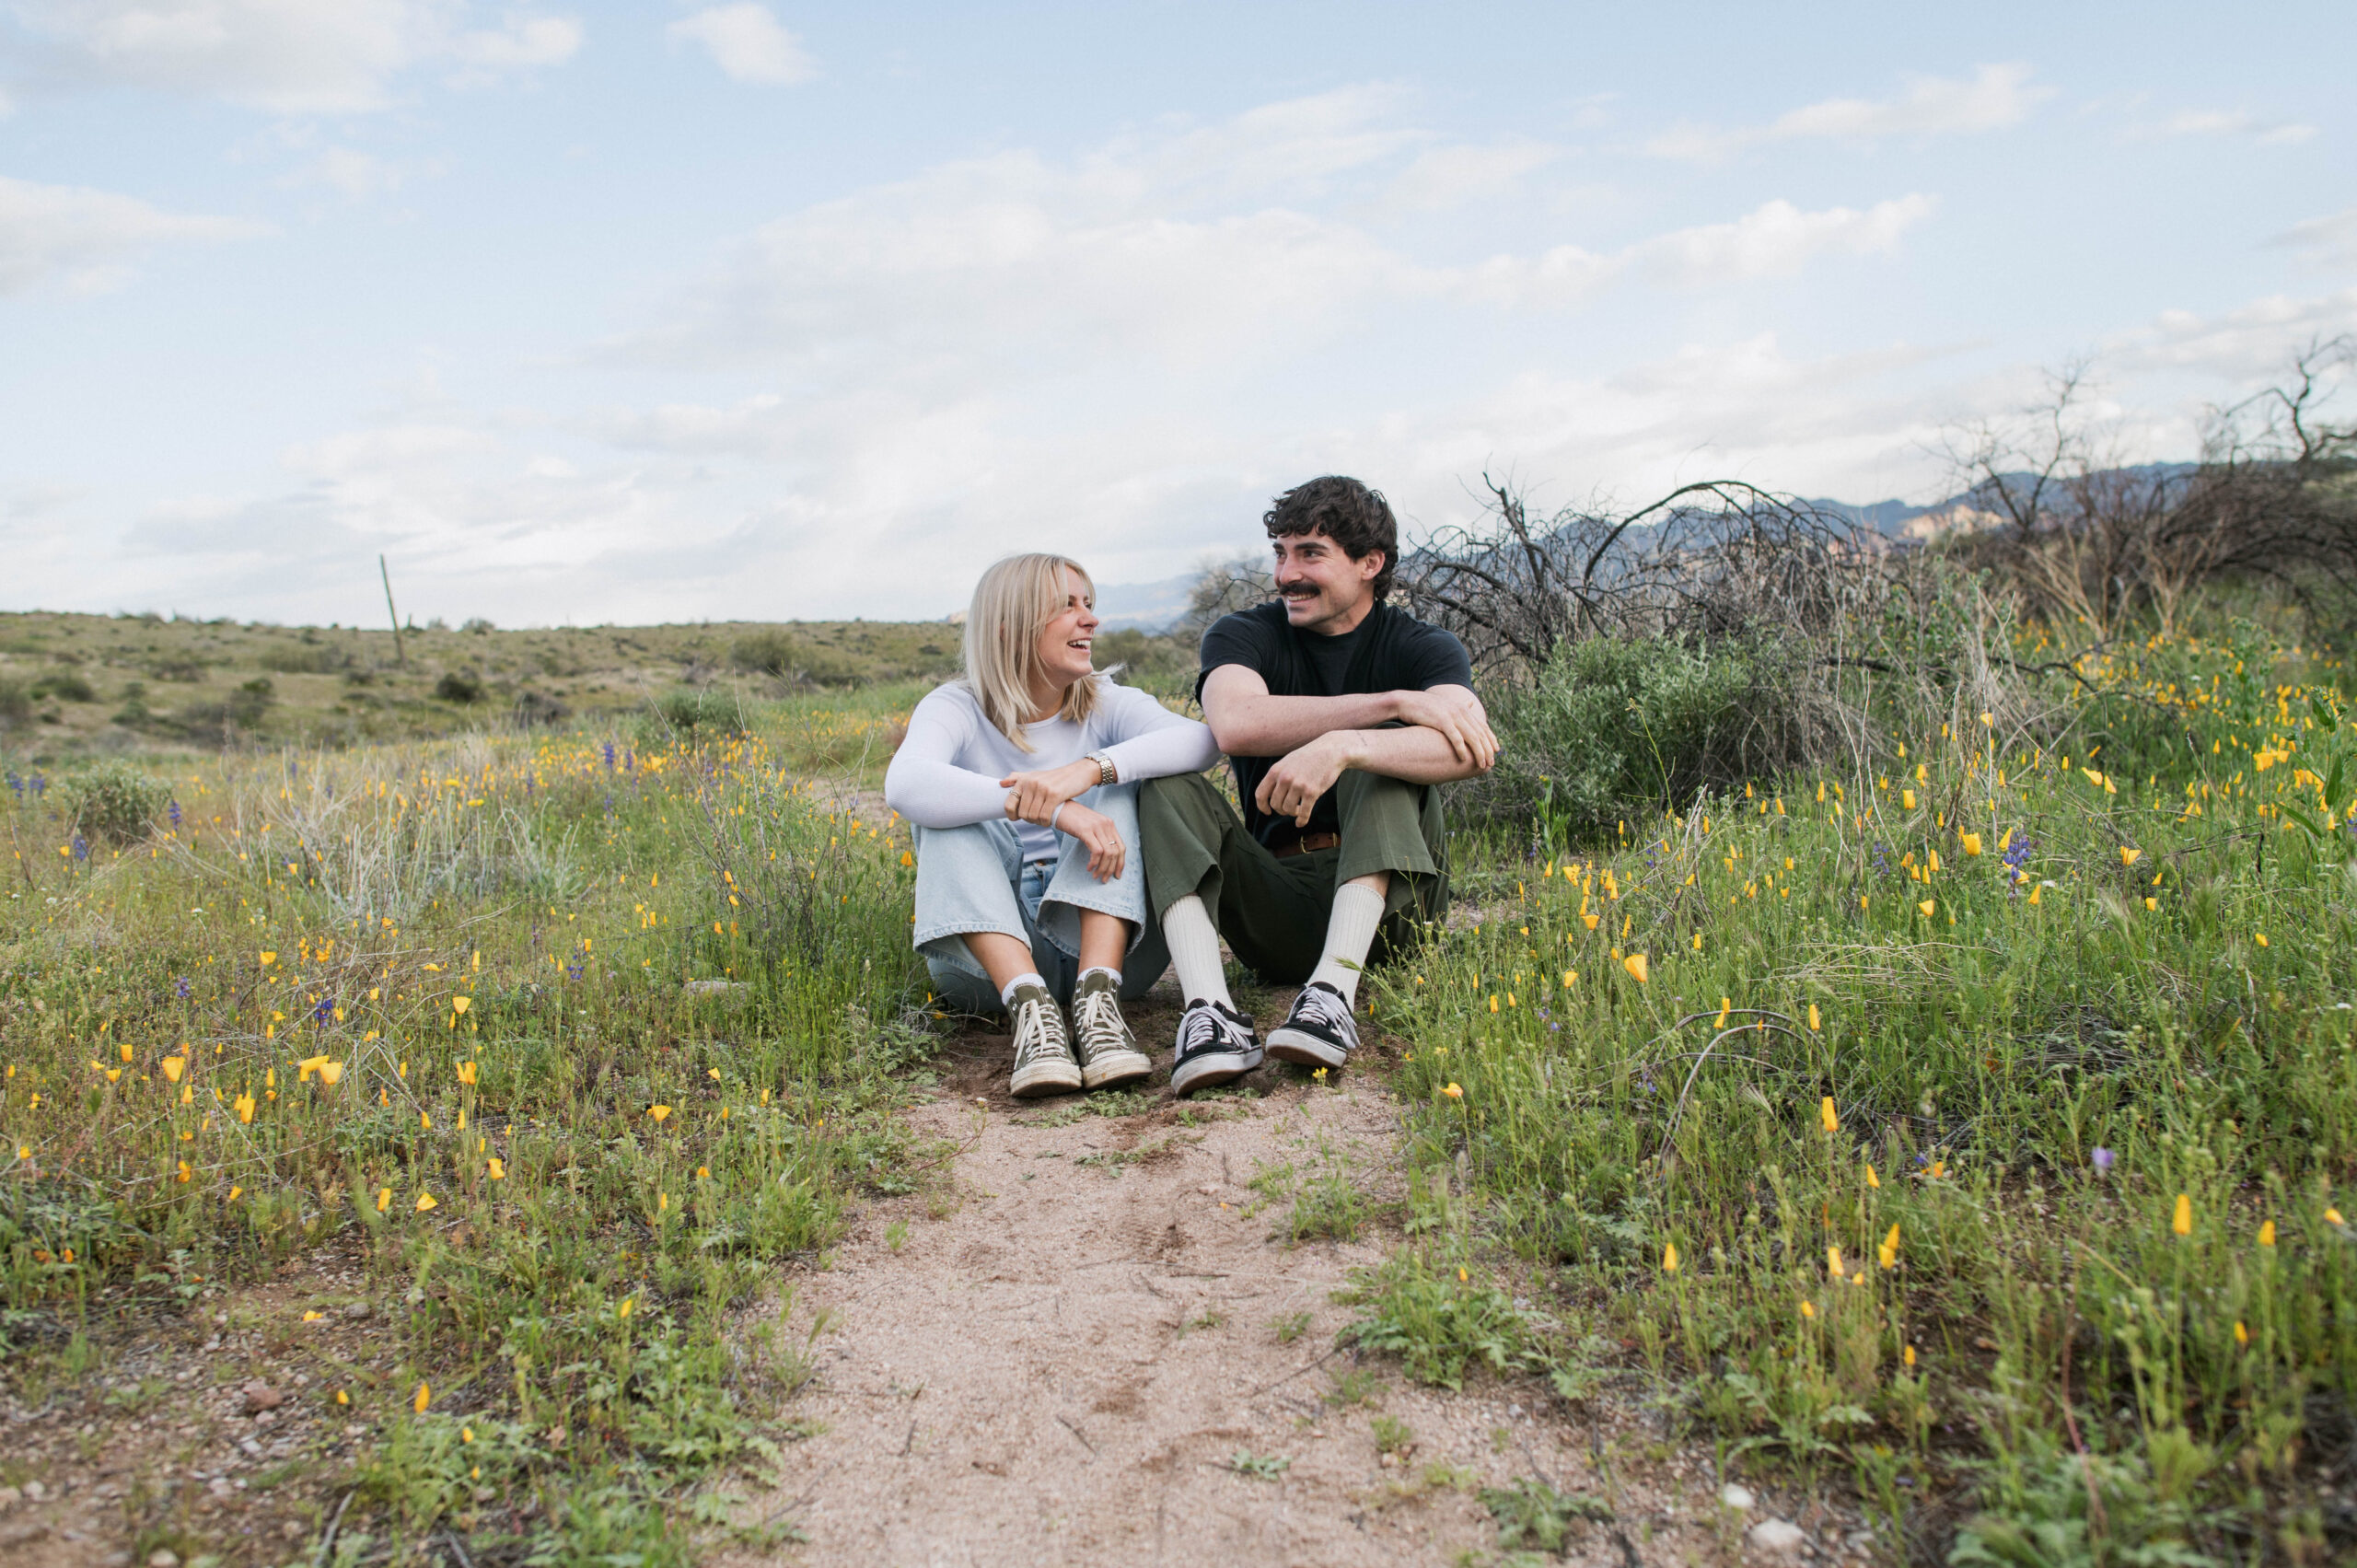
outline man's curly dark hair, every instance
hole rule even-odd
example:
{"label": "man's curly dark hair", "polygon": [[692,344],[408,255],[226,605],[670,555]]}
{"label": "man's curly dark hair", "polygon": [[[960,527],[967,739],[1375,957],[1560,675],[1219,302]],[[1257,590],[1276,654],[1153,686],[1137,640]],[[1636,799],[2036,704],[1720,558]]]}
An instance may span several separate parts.
{"label": "man's curly dark hair", "polygon": [[1262,520],[1271,540],[1319,533],[1343,549],[1353,561],[1362,560],[1372,552],[1382,552],[1384,565],[1371,584],[1376,601],[1384,601],[1393,582],[1398,558],[1397,524],[1385,496],[1358,480],[1329,474],[1300,484],[1278,496]]}

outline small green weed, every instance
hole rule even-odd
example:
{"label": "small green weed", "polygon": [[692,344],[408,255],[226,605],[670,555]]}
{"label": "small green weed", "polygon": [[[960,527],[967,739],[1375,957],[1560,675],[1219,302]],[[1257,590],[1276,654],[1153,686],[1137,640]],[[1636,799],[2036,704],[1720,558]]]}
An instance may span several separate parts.
{"label": "small green weed", "polygon": [[1469,1267],[1428,1249],[1408,1248],[1374,1269],[1358,1272],[1352,1288],[1340,1298],[1361,1307],[1360,1317],[1343,1331],[1346,1342],[1365,1349],[1398,1354],[1409,1375],[1420,1382],[1459,1388],[1469,1365],[1480,1365],[1495,1372],[1543,1365],[1546,1360],[1537,1326],[1500,1288],[1473,1280]]}
{"label": "small green weed", "polygon": [[2089,1455],[2084,1459],[2041,1439],[2015,1458],[1991,1465],[1982,1493],[1982,1508],[1960,1531],[1949,1562],[1957,1568],[2207,1568],[2214,1561],[2187,1539],[2193,1512],[2181,1498],[2170,1499],[2140,1458]]}
{"label": "small green weed", "polygon": [[1238,1449],[1230,1456],[1227,1468],[1234,1473],[1248,1479],[1265,1481],[1276,1480],[1290,1469],[1291,1458],[1281,1456],[1256,1456],[1246,1450]]}
{"label": "small green weed", "polygon": [[1614,1512],[1604,1501],[1584,1493],[1562,1493],[1542,1480],[1522,1479],[1507,1488],[1484,1488],[1479,1498],[1496,1521],[1501,1551],[1533,1550],[1562,1555],[1568,1550],[1572,1527],[1580,1521],[1608,1522]]}

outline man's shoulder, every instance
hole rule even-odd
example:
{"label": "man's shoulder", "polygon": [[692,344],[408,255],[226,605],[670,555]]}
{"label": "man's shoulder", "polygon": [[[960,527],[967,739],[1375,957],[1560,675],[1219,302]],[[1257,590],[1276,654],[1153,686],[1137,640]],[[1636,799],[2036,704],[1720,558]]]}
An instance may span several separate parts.
{"label": "man's shoulder", "polygon": [[1283,630],[1289,622],[1283,600],[1273,599],[1244,610],[1232,612],[1213,622],[1206,633],[1206,637],[1224,633],[1254,636]]}
{"label": "man's shoulder", "polygon": [[1419,619],[1407,610],[1387,602],[1383,609],[1391,623],[1393,636],[1413,639],[1441,639],[1450,643],[1458,643],[1456,635],[1445,627]]}
{"label": "man's shoulder", "polygon": [[1238,662],[1249,656],[1259,655],[1275,646],[1288,621],[1281,601],[1273,601],[1223,616],[1205,630],[1201,645],[1207,666],[1215,656],[1223,662]]}

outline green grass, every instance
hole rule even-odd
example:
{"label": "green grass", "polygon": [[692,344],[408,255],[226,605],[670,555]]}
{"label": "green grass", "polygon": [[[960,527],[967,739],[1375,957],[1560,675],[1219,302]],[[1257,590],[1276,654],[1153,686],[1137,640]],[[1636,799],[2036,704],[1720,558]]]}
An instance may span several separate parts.
{"label": "green grass", "polygon": [[[1867,771],[1767,780],[1632,833],[1627,848],[1475,868],[1491,900],[1473,930],[1441,935],[1376,981],[1384,1025],[1408,1043],[1395,1083],[1411,1107],[1413,1166],[1469,1186],[1467,1205],[1363,1283],[1360,1342],[1399,1349],[1413,1376],[1453,1384],[1470,1367],[1559,1355],[1468,1262],[1495,1253],[1552,1279],[1571,1310],[1629,1342],[1676,1418],[1745,1463],[1852,1479],[1864,1499],[1970,1495],[1990,1511],[1975,1551],[2053,1526],[2080,1545],[1983,1561],[2125,1562],[2168,1546],[2225,1558],[2322,1550],[2329,1458],[2357,1408],[2357,1235],[2340,1217],[2357,1196],[2357,1018],[2348,956],[2357,936],[2357,871],[2346,823],[2357,767],[2328,669],[2258,645],[2154,642],[2083,667],[2099,692],[2052,748],[1981,725],[1968,703],[1930,732],[1879,735]],[[2122,1500],[2085,1516],[2085,1468]]]}
{"label": "green grass", "polygon": [[[1918,1561],[2326,1562],[2355,1549],[2328,1468],[2357,1422],[2357,881],[2346,822],[2357,772],[2335,665],[2241,630],[2218,643],[2154,641],[2086,661],[2038,730],[1996,731],[1968,701],[1868,736],[1858,766],[1764,780],[1575,849],[1506,824],[1458,838],[1459,923],[1368,982],[1410,1120],[1403,1201],[1377,1205],[1335,1150],[1307,1148],[1254,1181],[1291,1242],[1399,1225],[1399,1245],[1353,1283],[1351,1341],[1435,1385],[1544,1376],[1564,1400],[1634,1391],[1735,1469],[1845,1493]],[[726,1534],[718,1480],[785,1441],[807,1346],[769,1338],[779,1260],[821,1255],[864,1196],[910,1191],[932,1167],[899,1117],[934,1044],[908,943],[906,836],[861,815],[921,679],[823,691],[750,673],[682,684],[691,649],[714,675],[741,628],[423,635],[390,678],[367,634],[17,616],[0,679],[76,670],[95,702],[52,683],[6,737],[11,891],[0,918],[0,1372],[26,1400],[87,1398],[92,1419],[127,1420],[149,1376],[109,1377],[157,1339],[228,1326],[264,1338],[319,1420],[366,1430],[351,1456],[285,1460],[274,1493],[319,1526],[352,1493],[331,1556],[353,1564],[413,1556],[447,1537],[497,1561],[686,1562]],[[518,690],[497,660],[561,655],[566,638],[605,639],[663,678],[575,703],[566,726],[480,734],[488,709],[430,696],[457,648]],[[222,753],[100,713],[177,637],[223,703],[256,669],[276,683],[259,729],[345,749]],[[366,685],[291,667],[341,635],[394,682],[386,727],[329,717]],[[154,1540],[260,1562],[268,1549],[160,1501]],[[1494,1505],[1526,1550],[1576,1516],[1525,1487]],[[729,721],[664,729],[647,692],[724,694]],[[1233,1107],[1197,1104],[1172,1131],[1091,1162],[1117,1173]],[[343,1329],[323,1260],[357,1271],[372,1329]],[[1150,1109],[1126,1095],[1036,1119]],[[1356,1369],[1330,1399],[1371,1398],[1376,1373]]]}
{"label": "green grass", "polygon": [[[385,1331],[360,1337],[275,1307],[260,1318],[321,1417],[369,1433],[349,1467],[300,1469],[291,1484],[321,1499],[354,1491],[334,1546],[339,1562],[400,1557],[450,1531],[496,1558],[529,1550],[555,1562],[689,1562],[709,1533],[678,1527],[689,1489],[793,1435],[776,1423],[806,1363],[754,1326],[776,1307],[776,1263],[828,1246],[860,1194],[911,1190],[912,1140],[895,1114],[932,1042],[907,942],[905,836],[815,800],[763,741],[653,754],[591,739],[474,738],[350,752],[215,761],[173,778],[178,821],[124,849],[74,837],[47,791],[6,796],[17,871],[0,926],[7,1171],[0,1185],[0,1368],[21,1386],[53,1384],[157,1331],[157,1314],[236,1312],[265,1281],[301,1282],[323,1255],[357,1264]],[[832,723],[806,710],[801,755],[877,724],[888,694]]]}

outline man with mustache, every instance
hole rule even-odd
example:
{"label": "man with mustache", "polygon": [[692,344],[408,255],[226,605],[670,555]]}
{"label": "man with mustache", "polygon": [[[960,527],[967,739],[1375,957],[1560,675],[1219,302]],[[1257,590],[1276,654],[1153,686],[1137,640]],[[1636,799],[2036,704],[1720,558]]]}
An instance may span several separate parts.
{"label": "man with mustache", "polygon": [[[1260,1066],[1265,1054],[1311,1066],[1341,1067],[1358,1042],[1353,1013],[1359,975],[1378,935],[1387,948],[1407,942],[1416,922],[1439,919],[1447,892],[1438,784],[1488,772],[1498,751],[1458,639],[1386,603],[1398,559],[1397,525],[1384,496],[1354,479],[1327,475],[1281,494],[1262,519],[1272,545],[1278,601],[1219,620],[1203,635],[1197,696],[1243,800],[1242,820],[1205,775],[1173,775],[1144,784],[1138,803],[1146,877],[1186,997],[1171,1084],[1180,1096],[1236,1078]],[[1262,1045],[1225,988],[1219,942],[1223,935],[1236,957],[1267,982],[1302,985],[1288,1017]]]}

